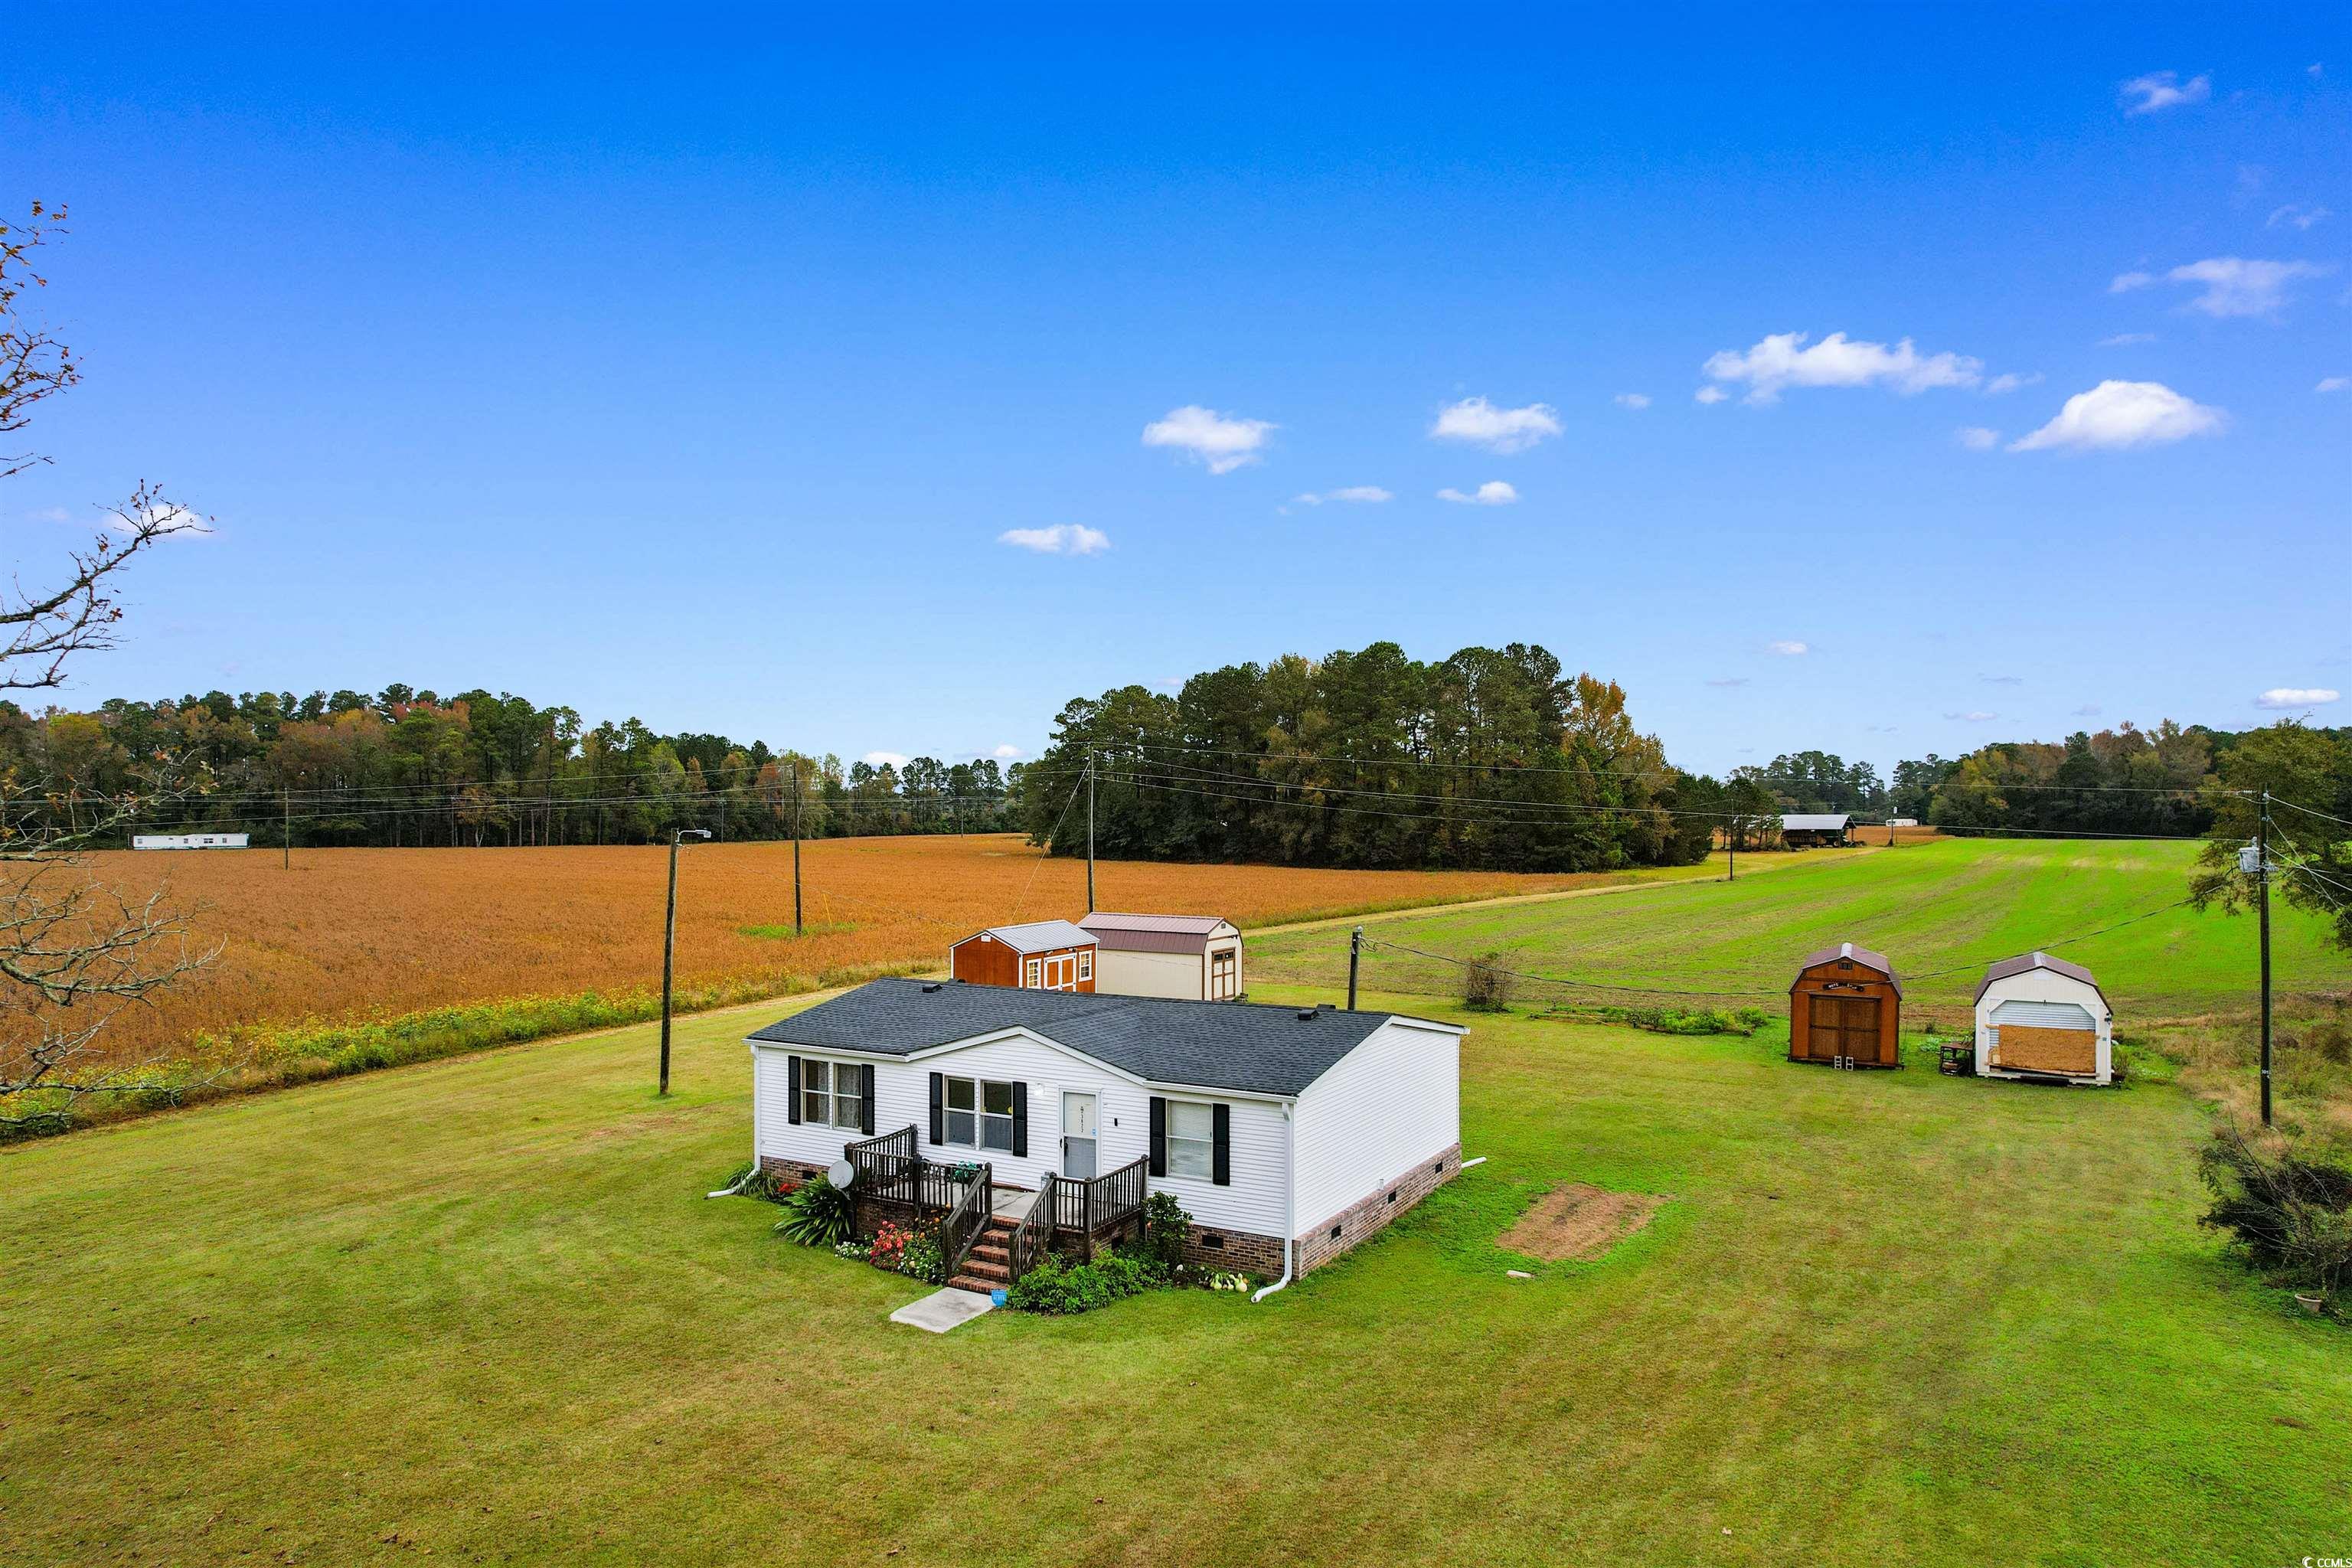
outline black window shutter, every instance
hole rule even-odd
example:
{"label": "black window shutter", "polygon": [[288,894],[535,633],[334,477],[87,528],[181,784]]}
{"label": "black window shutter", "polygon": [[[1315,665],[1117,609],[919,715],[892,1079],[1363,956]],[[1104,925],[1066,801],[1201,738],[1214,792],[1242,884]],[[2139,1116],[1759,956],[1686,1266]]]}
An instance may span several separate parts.
{"label": "black window shutter", "polygon": [[1166,1149],[1166,1103],[1163,1098],[1155,1096],[1150,1099],[1150,1120],[1149,1172],[1150,1175],[1165,1177],[1167,1172]]}
{"label": "black window shutter", "polygon": [[1024,1081],[1016,1081],[1012,1084],[1012,1153],[1016,1157],[1026,1157],[1028,1143],[1028,1104],[1027,1087]]}
{"label": "black window shutter", "polygon": [[802,1058],[791,1055],[788,1058],[788,1121],[793,1125],[803,1121],[802,1098]]}
{"label": "black window shutter", "polygon": [[945,1142],[943,1074],[933,1070],[929,1076],[929,1142],[934,1145],[943,1145]]}
{"label": "black window shutter", "polygon": [[1213,1107],[1213,1183],[1222,1185],[1230,1184],[1230,1105],[1216,1102]]}
{"label": "black window shutter", "polygon": [[870,1136],[876,1131],[876,1068],[872,1063],[862,1065],[862,1110],[861,1132]]}

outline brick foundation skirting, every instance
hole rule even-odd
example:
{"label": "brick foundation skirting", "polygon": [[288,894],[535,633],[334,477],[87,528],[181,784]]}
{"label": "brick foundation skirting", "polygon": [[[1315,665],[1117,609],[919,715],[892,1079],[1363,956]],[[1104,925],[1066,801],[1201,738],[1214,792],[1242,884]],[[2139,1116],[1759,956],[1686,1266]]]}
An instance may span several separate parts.
{"label": "brick foundation skirting", "polygon": [[763,1173],[773,1178],[781,1178],[795,1184],[813,1181],[825,1174],[827,1167],[800,1161],[763,1155],[758,1162]]}
{"label": "brick foundation skirting", "polygon": [[1426,1159],[1297,1238],[1297,1272],[1303,1276],[1373,1236],[1434,1190],[1458,1174],[1462,1159],[1458,1142]]}
{"label": "brick foundation skirting", "polygon": [[1272,1279],[1280,1276],[1283,1266],[1283,1243],[1276,1237],[1194,1224],[1191,1228],[1182,1252],[1185,1262],[1212,1269],[1236,1270]]}

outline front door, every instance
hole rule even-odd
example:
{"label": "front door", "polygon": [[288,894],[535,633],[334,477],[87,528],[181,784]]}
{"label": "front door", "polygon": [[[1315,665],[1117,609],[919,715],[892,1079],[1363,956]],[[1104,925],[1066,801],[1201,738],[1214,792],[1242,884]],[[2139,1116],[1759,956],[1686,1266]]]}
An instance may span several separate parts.
{"label": "front door", "polygon": [[1065,1091],[1063,1097],[1062,1175],[1074,1179],[1092,1179],[1097,1173],[1098,1125],[1098,1097],[1092,1092]]}

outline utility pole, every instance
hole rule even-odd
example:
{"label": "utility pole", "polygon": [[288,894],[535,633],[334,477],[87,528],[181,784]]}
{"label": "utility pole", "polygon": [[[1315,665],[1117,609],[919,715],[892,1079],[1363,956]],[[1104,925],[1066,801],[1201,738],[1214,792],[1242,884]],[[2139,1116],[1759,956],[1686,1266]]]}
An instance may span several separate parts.
{"label": "utility pole", "polygon": [[1727,880],[1736,882],[1736,867],[1737,843],[1739,833],[1739,817],[1736,814],[1727,821],[1727,841],[1728,862]]}
{"label": "utility pole", "polygon": [[289,794],[281,782],[281,869],[290,869],[290,806]]}
{"label": "utility pole", "polygon": [[673,984],[673,965],[677,899],[677,874],[678,849],[683,839],[689,837],[708,840],[711,836],[709,830],[688,828],[676,830],[670,850],[666,919],[658,1082],[658,1095],[667,1095],[671,1051],[671,1027]]}
{"label": "utility pole", "polygon": [[1349,949],[1348,996],[1348,1010],[1351,1012],[1358,1010],[1358,985],[1363,931],[1360,925],[1354,928],[1351,932]]}
{"label": "utility pole", "polygon": [[801,866],[801,827],[802,787],[799,758],[795,755],[793,762],[793,882],[796,939],[803,934]]}
{"label": "utility pole", "polygon": [[1096,910],[1095,826],[1096,778],[1095,751],[1091,742],[1087,748],[1087,900],[1089,913]]}
{"label": "utility pole", "polygon": [[2268,847],[2270,822],[2268,790],[2261,792],[2256,846],[2260,955],[2261,1006],[2260,1071],[2262,1122],[2267,1128],[2273,1121],[2273,1013],[2270,901],[2270,865]]}

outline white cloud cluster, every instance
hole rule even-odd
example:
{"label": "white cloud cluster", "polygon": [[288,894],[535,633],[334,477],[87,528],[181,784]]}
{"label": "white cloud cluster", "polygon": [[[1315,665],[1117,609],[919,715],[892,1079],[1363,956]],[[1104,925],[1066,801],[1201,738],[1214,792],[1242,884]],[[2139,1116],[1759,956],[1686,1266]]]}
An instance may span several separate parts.
{"label": "white cloud cluster", "polygon": [[1809,644],[1801,640],[1781,639],[1768,643],[1767,651],[1776,656],[1795,657],[1806,655],[1811,651]]}
{"label": "white cloud cluster", "polygon": [[2204,102],[2210,97],[2210,76],[2201,74],[2182,82],[2175,71],[2148,73],[2122,82],[2119,88],[2119,101],[2127,115],[2142,115],[2170,108]]}
{"label": "white cloud cluster", "polygon": [[1144,427],[1141,442],[1148,447],[1174,448],[1187,453],[1219,476],[1258,461],[1271,433],[1279,426],[1267,421],[1235,417],[1194,404],[1177,408]]}
{"label": "white cloud cluster", "polygon": [[1293,498],[1293,505],[1318,506],[1328,502],[1365,504],[1387,502],[1392,499],[1392,493],[1378,485],[1348,486],[1321,493],[1303,493]]}
{"label": "white cloud cluster", "polygon": [[1019,758],[1024,754],[1022,749],[1013,745],[1006,743],[996,746],[991,754],[999,761],[1007,761]]}
{"label": "white cloud cluster", "polygon": [[1483,396],[1473,396],[1443,408],[1429,431],[1431,438],[1464,441],[1499,454],[1514,454],[1562,433],[1563,427],[1553,406],[1539,402],[1517,408],[1500,408]]}
{"label": "white cloud cluster", "polygon": [[[1807,346],[1809,332],[1770,333],[1747,351],[1720,351],[1703,363],[1702,373],[1716,384],[1747,384],[1749,403],[1772,404],[1788,386],[1849,387],[1885,384],[1906,395],[1935,387],[1979,385],[1982,379],[1980,360],[1949,353],[1921,356],[1908,337],[1894,344],[1852,340],[1840,331]],[[1700,402],[1720,401],[1706,396],[1703,387]]]}
{"label": "white cloud cluster", "polygon": [[2041,372],[2024,375],[2017,373],[2005,373],[1992,378],[1984,384],[1983,391],[1988,395],[2000,395],[2028,386],[2040,384],[2044,378]]}
{"label": "white cloud cluster", "polygon": [[2042,427],[2009,446],[2011,452],[2063,448],[2084,449],[2118,449],[2140,446],[2167,444],[2193,437],[2218,434],[2227,423],[2221,409],[2200,405],[2159,383],[2105,380],[2091,390],[2067,398],[2059,414]]}
{"label": "white cloud cluster", "polygon": [[2339,700],[2340,692],[2335,689],[2316,688],[2276,688],[2263,691],[2254,700],[2257,707],[2269,710],[2299,709],[2334,702]]}
{"label": "white cloud cluster", "polygon": [[2105,348],[2134,346],[2157,342],[2156,333],[2142,331],[2128,331],[2112,335],[2100,341],[2095,346]]}
{"label": "white cloud cluster", "polygon": [[[2182,308],[2219,318],[2274,316],[2286,301],[2288,286],[2296,280],[2324,276],[2333,271],[2333,265],[2224,257],[2209,258],[2174,268],[2164,276],[2173,282],[2200,285],[2200,292]],[[2134,270],[2116,276],[2110,284],[2109,293],[2125,293],[2147,287],[2158,280],[2153,273]]]}
{"label": "white cloud cluster", "polygon": [[2339,392],[2352,386],[2352,378],[2342,376],[2330,376],[2322,379],[2315,385],[2315,392],[2325,395]]}
{"label": "white cloud cluster", "polygon": [[1507,481],[1492,480],[1480,485],[1475,492],[1466,493],[1452,487],[1442,489],[1437,493],[1438,499],[1455,503],[1487,506],[1514,504],[1519,498],[1516,489]]}
{"label": "white cloud cluster", "polygon": [[1612,400],[1617,405],[1636,410],[1644,409],[1652,405],[1652,398],[1645,394],[1627,392],[1615,395]]}
{"label": "white cloud cluster", "polygon": [[2291,204],[2277,208],[2269,215],[2265,227],[2291,226],[2298,231],[2306,231],[2333,215],[2329,208],[2319,205],[2305,205]]}
{"label": "white cloud cluster", "polygon": [[887,766],[896,769],[902,768],[911,760],[905,754],[884,751],[873,751],[865,754],[861,760],[869,766],[877,768]]}
{"label": "white cloud cluster", "polygon": [[1956,432],[1956,440],[1966,449],[1980,451],[1992,449],[1999,443],[2000,436],[1997,430],[1981,426],[1963,426]]}
{"label": "white cloud cluster", "polygon": [[998,542],[1040,553],[1052,554],[1087,555],[1108,550],[1110,542],[1106,533],[1089,527],[1075,524],[1057,524],[1046,528],[1009,530],[998,535]]}
{"label": "white cloud cluster", "polygon": [[1943,715],[1947,720],[1969,722],[1984,722],[1993,721],[1999,717],[1996,713],[1984,710],[1969,710],[1966,711],[1948,711]]}

